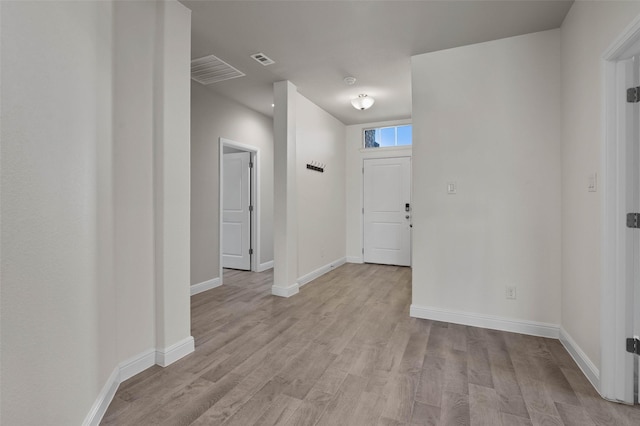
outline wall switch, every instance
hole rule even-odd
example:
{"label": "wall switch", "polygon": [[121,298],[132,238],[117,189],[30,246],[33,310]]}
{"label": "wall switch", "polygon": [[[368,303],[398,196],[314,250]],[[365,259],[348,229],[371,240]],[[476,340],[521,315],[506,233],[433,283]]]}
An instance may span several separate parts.
{"label": "wall switch", "polygon": [[515,300],[516,298],[516,287],[514,286],[507,286],[506,289],[505,293],[506,299]]}
{"label": "wall switch", "polygon": [[456,194],[457,190],[457,186],[455,182],[448,182],[447,185],[447,194],[453,195]]}
{"label": "wall switch", "polygon": [[588,192],[597,192],[597,173],[593,173],[588,176]]}

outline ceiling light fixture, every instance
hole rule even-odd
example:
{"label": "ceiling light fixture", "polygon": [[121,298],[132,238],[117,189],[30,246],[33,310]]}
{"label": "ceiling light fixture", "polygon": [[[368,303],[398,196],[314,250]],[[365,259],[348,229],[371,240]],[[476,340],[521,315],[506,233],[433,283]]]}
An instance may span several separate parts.
{"label": "ceiling light fixture", "polygon": [[352,103],[353,107],[359,110],[365,110],[369,108],[374,104],[375,100],[374,98],[370,97],[366,94],[360,94],[358,97],[351,100],[351,105]]}

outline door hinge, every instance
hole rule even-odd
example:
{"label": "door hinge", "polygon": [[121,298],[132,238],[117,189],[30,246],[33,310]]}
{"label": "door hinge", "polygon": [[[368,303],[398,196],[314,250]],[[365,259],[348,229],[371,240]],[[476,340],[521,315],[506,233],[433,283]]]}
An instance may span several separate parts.
{"label": "door hinge", "polygon": [[253,212],[253,207],[251,204],[249,207],[249,212]]}
{"label": "door hinge", "polygon": [[640,339],[634,338],[627,338],[626,341],[626,351],[633,354],[640,355]]}
{"label": "door hinge", "polygon": [[362,214],[364,214],[364,208],[362,208]]}
{"label": "door hinge", "polygon": [[364,256],[364,246],[362,249],[362,253]]}
{"label": "door hinge", "polygon": [[253,250],[251,247],[249,250],[249,254],[252,255],[253,255]]}
{"label": "door hinge", "polygon": [[254,166],[253,162],[249,162],[249,168],[253,168]]}
{"label": "door hinge", "polygon": [[636,103],[640,102],[640,87],[635,87],[627,89],[627,102],[630,103]]}
{"label": "door hinge", "polygon": [[640,213],[628,213],[627,216],[627,227],[630,228],[640,228]]}

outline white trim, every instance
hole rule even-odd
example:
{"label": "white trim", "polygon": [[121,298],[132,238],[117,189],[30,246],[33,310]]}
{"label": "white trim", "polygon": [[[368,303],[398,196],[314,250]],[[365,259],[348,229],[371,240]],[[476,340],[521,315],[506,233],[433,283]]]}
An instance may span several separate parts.
{"label": "white trim", "polygon": [[406,146],[404,147],[399,147],[373,148],[361,149],[360,160],[371,159],[399,158],[406,157],[412,157],[412,146]]}
{"label": "white trim", "polygon": [[264,263],[259,264],[258,269],[257,267],[257,272],[263,272],[273,268],[273,261],[269,261]]}
{"label": "white trim", "polygon": [[348,256],[346,259],[347,263],[353,263],[360,264],[364,263],[362,256]]}
{"label": "white trim", "polygon": [[114,397],[120,382],[118,381],[119,372],[119,368],[116,366],[104,385],[93,404],[89,412],[82,423],[83,426],[95,426],[99,425],[107,409]]}
{"label": "white trim", "polygon": [[155,365],[155,349],[152,348],[119,364],[119,374],[118,379],[120,383],[130,378],[152,366]]}
{"label": "white trim", "polygon": [[220,277],[212,279],[196,284],[190,286],[190,291],[191,297],[202,292],[221,286],[222,284]]}
{"label": "white trim", "polygon": [[583,373],[592,384],[596,390],[600,390],[600,373],[598,369],[585,353],[564,328],[561,327],[559,339],[562,344],[580,368]]}
{"label": "white trim", "polygon": [[155,356],[156,364],[165,367],[195,351],[194,337],[190,336],[164,349],[156,349]]}
{"label": "white trim", "polygon": [[[392,151],[396,150],[401,151],[412,150],[412,145],[404,145],[402,146],[395,146],[371,148],[360,148],[360,153],[381,152]],[[375,128],[363,128],[363,133],[364,131],[365,130],[371,130]],[[402,155],[406,155],[406,153]],[[400,126],[402,125],[397,125]]]}
{"label": "white trim", "polygon": [[296,283],[288,287],[286,287],[272,286],[272,295],[288,298],[298,293],[299,291],[299,285]]}
{"label": "white trim", "polygon": [[118,388],[121,383],[152,366],[155,364],[155,349],[150,349],[140,354],[120,363],[113,371],[105,383],[93,404],[91,409],[82,423],[83,426],[96,426],[100,424],[105,413],[113,399]]}
{"label": "white trim", "polygon": [[344,257],[321,267],[303,276],[298,278],[297,283],[301,287],[310,282],[332,270],[345,264],[347,259]]}
{"label": "white trim", "polygon": [[218,194],[219,212],[218,223],[219,227],[218,231],[219,249],[218,253],[219,271],[219,276],[221,284],[223,283],[223,179],[224,147],[223,138],[219,138],[219,150],[218,154],[219,158],[218,167]]}
{"label": "white trim", "polygon": [[602,92],[603,105],[602,112],[602,146],[601,163],[603,179],[601,244],[602,262],[600,285],[601,309],[600,346],[601,358],[598,390],[602,396],[609,399],[633,404],[633,359],[626,354],[622,343],[633,328],[630,312],[633,304],[633,289],[627,281],[630,254],[627,250],[624,219],[627,201],[627,161],[625,153],[627,146],[625,138],[627,130],[627,113],[620,109],[620,97],[630,80],[630,75],[617,65],[637,53],[640,39],[640,15],[631,23],[602,55],[602,73],[603,77]]}
{"label": "white trim", "polygon": [[638,36],[640,35],[640,14],[634,18],[634,19],[611,44],[605,51],[601,57],[606,61],[612,61],[626,59],[636,54],[640,53],[640,51],[634,51],[631,49],[638,40]]}
{"label": "white trim", "polygon": [[472,313],[448,310],[437,308],[420,306],[412,304],[410,308],[410,316],[413,317],[478,327],[511,332],[536,336],[559,339],[559,326],[553,324],[522,320]]}

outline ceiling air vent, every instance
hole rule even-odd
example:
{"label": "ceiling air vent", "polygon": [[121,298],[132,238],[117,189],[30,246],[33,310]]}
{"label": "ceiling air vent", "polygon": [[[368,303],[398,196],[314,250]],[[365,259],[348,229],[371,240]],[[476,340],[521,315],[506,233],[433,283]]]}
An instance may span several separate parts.
{"label": "ceiling air vent", "polygon": [[191,78],[200,83],[206,85],[222,81],[245,76],[245,74],[227,63],[223,61],[214,55],[209,55],[191,61]]}
{"label": "ceiling air vent", "polygon": [[251,57],[264,66],[270,65],[275,63],[276,62],[272,60],[262,53],[257,53],[252,55],[251,56]]}

